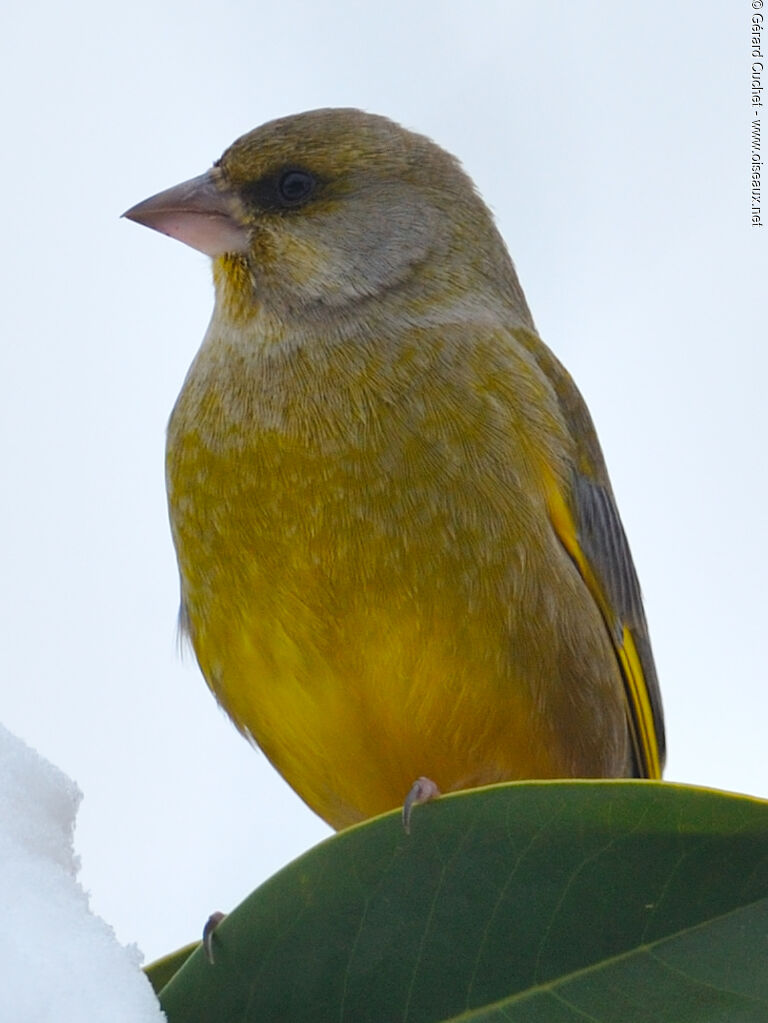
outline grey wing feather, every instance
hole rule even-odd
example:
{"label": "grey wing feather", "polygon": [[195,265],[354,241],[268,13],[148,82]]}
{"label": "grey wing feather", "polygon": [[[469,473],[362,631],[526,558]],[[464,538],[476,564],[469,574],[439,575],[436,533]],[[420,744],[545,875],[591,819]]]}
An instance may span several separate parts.
{"label": "grey wing feather", "polygon": [[564,420],[574,444],[574,478],[572,490],[573,510],[580,546],[615,613],[615,621],[607,623],[614,633],[614,639],[621,639],[623,627],[628,628],[634,641],[641,664],[654,720],[660,764],[663,768],[666,746],[661,697],[642,602],[640,589],[629,547],[613,496],[602,452],[586,403],[569,374],[551,351],[533,331],[518,329],[513,332],[516,339],[532,356],[551,385]]}
{"label": "grey wing feather", "polygon": [[613,496],[609,488],[576,472],[573,489],[579,542],[586,557],[604,590],[610,605],[616,612],[616,620],[612,624],[619,640],[624,626],[630,629],[641,662],[655,725],[660,763],[663,767],[666,750],[665,734],[660,691],[651,648],[639,584],[628,543]]}

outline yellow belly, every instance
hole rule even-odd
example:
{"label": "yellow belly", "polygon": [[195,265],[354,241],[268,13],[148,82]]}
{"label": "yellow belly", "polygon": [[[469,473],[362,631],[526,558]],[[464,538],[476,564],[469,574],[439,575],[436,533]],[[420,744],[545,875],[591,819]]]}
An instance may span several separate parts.
{"label": "yellow belly", "polygon": [[275,618],[243,623],[222,652],[220,638],[202,628],[195,643],[201,665],[219,700],[239,727],[253,738],[300,796],[333,827],[339,828],[401,805],[414,779],[425,774],[444,792],[515,778],[559,776],[573,772],[546,720],[536,720],[529,686],[493,665],[478,627],[466,630],[457,643],[455,623],[446,621],[442,630],[427,633],[408,616],[396,621],[388,611],[368,609],[364,621],[350,617],[335,630],[339,653],[318,650],[317,633],[286,608],[289,625]]}
{"label": "yellow belly", "polygon": [[[336,829],[400,805],[416,777],[426,775],[444,792],[507,779],[626,774],[628,754],[622,686],[615,657],[598,610],[547,520],[544,491],[529,453],[507,448],[500,425],[489,421],[487,406],[451,401],[450,417],[442,418],[412,395],[411,404],[425,409],[421,422],[403,424],[383,409],[356,419],[344,408],[343,429],[333,428],[328,408],[302,408],[301,423],[273,425],[213,387],[183,391],[169,428],[168,475],[170,513],[182,578],[182,597],[191,638],[206,681],[239,728],[256,742],[305,801]],[[478,457],[465,457],[468,437]]]}

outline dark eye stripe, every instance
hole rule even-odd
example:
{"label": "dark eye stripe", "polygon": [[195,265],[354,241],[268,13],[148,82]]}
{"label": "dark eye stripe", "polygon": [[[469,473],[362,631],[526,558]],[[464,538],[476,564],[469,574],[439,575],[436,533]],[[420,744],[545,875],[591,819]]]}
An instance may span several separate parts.
{"label": "dark eye stripe", "polygon": [[245,203],[266,211],[288,210],[302,206],[312,197],[318,185],[318,179],[311,173],[299,167],[288,167],[241,186],[240,193]]}

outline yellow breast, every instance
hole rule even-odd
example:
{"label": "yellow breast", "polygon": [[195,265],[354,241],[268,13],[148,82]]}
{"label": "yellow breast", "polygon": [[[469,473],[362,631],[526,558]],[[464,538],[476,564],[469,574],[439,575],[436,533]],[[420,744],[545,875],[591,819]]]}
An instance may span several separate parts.
{"label": "yellow breast", "polygon": [[467,346],[458,328],[413,328],[396,347],[339,342],[333,347],[275,343],[246,350],[213,328],[186,381],[169,426],[167,466],[170,514],[181,572],[183,608],[193,645],[208,685],[241,730],[252,738],[311,807],[336,828],[400,805],[414,779],[425,774],[445,791],[512,778],[622,774],[628,755],[621,680],[600,614],[548,521],[545,496],[552,477],[567,471],[568,439],[545,384],[513,337],[496,334]]}

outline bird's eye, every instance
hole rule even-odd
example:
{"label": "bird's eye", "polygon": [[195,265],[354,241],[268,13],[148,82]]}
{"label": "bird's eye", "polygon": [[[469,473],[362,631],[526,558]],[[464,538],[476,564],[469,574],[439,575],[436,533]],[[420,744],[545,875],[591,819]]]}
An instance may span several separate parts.
{"label": "bird's eye", "polygon": [[321,182],[310,172],[294,166],[270,172],[255,180],[240,185],[239,193],[246,205],[260,212],[278,212],[301,208],[317,190]]}
{"label": "bird's eye", "polygon": [[277,188],[281,202],[287,206],[294,206],[299,205],[311,196],[316,186],[316,179],[308,172],[300,170],[288,170],[282,174],[278,181]]}

